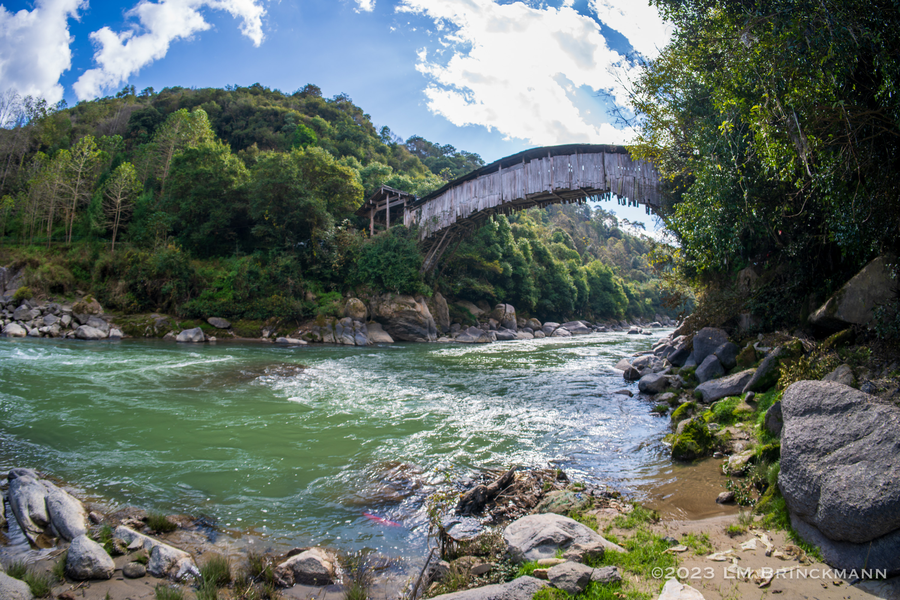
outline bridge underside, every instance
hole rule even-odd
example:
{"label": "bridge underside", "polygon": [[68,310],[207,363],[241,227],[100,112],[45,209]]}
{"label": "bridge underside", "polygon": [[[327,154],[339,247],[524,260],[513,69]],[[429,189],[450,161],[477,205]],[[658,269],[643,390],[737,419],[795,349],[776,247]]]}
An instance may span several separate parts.
{"label": "bridge underside", "polygon": [[632,160],[626,148],[619,146],[579,144],[532,149],[497,161],[453,181],[423,198],[417,198],[390,188],[380,188],[356,214],[369,217],[372,231],[377,220],[389,226],[402,213],[402,222],[409,227],[417,226],[421,243],[426,253],[424,272],[433,268],[442,254],[456,242],[473,231],[492,215],[507,214],[535,207],[607,199],[614,195],[629,205],[645,204],[649,213],[659,205],[659,175],[651,164]]}

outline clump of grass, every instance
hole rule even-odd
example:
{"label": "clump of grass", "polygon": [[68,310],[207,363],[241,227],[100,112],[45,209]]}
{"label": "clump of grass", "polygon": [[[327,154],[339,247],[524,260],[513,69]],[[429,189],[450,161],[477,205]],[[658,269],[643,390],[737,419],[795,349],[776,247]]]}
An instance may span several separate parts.
{"label": "clump of grass", "polygon": [[226,557],[216,554],[212,554],[200,568],[201,579],[204,584],[217,588],[227,585],[231,582],[232,578],[231,565]]}
{"label": "clump of grass", "polygon": [[368,554],[367,552],[363,551],[343,556],[343,565],[349,581],[344,593],[345,600],[367,600],[372,580],[372,576]]}
{"label": "clump of grass", "polygon": [[52,574],[45,572],[37,572],[29,570],[24,577],[23,580],[28,586],[33,596],[41,598],[50,596],[51,591],[54,580]]}
{"label": "clump of grass", "polygon": [[131,560],[135,562],[139,563],[145,566],[149,564],[149,558],[148,553],[144,550],[140,550]]}
{"label": "clump of grass", "polygon": [[113,532],[112,527],[108,524],[104,524],[99,530],[97,534],[97,539],[96,541],[102,545],[108,554],[113,555]]}
{"label": "clump of grass", "polygon": [[522,564],[516,574],[516,578],[524,576],[531,576],[535,569],[541,568],[536,561],[529,561]]}
{"label": "clump of grass", "polygon": [[568,516],[574,520],[596,531],[597,531],[599,524],[595,515],[584,513],[580,511],[569,511]]}
{"label": "clump of grass", "polygon": [[620,529],[632,529],[645,524],[658,522],[660,518],[659,513],[653,510],[647,509],[640,505],[635,503],[631,511],[626,515],[619,515],[613,521],[613,525]]}
{"label": "clump of grass", "polygon": [[153,531],[159,533],[166,533],[171,532],[177,529],[177,525],[173,522],[164,514],[157,512],[152,512],[147,515],[146,522],[147,526]]}
{"label": "clump of grass", "polygon": [[731,537],[736,537],[743,534],[747,532],[747,528],[741,525],[737,524],[733,524],[728,526],[726,530],[727,535]]}
{"label": "clump of grass", "polygon": [[58,561],[54,563],[52,569],[51,567],[51,572],[54,578],[58,581],[65,581],[65,572],[67,556],[67,552],[64,552],[60,557]]}
{"label": "clump of grass", "polygon": [[712,553],[713,549],[713,546],[707,533],[702,533],[698,535],[690,533],[682,536],[681,542],[689,548],[697,555],[703,555]]}
{"label": "clump of grass", "polygon": [[268,557],[263,554],[250,551],[248,554],[248,562],[249,564],[248,573],[251,578],[256,581],[261,581],[270,584],[274,587],[274,569]]}
{"label": "clump of grass", "polygon": [[641,577],[650,578],[654,568],[660,568],[665,572],[669,569],[677,566],[677,556],[665,552],[670,546],[668,542],[658,535],[650,531],[648,527],[643,526],[635,530],[632,536],[620,543],[628,552],[623,553],[610,550],[606,550],[600,558],[588,559],[585,563],[592,567],[611,566],[616,566],[622,571],[629,572]]}
{"label": "clump of grass", "polygon": [[177,587],[172,587],[162,584],[158,584],[155,589],[155,596],[156,600],[184,600],[184,593],[182,589]]}
{"label": "clump of grass", "polygon": [[23,580],[28,572],[28,565],[23,561],[15,561],[7,565],[6,570],[7,575],[16,579]]}
{"label": "clump of grass", "polygon": [[202,581],[195,593],[196,600],[218,600],[218,588],[214,585],[207,581]]}

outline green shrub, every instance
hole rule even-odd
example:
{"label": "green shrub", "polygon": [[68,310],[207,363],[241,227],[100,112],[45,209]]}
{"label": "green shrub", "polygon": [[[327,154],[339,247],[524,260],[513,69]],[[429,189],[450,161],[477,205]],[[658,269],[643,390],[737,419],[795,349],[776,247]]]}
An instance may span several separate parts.
{"label": "green shrub", "polygon": [[414,233],[401,226],[396,226],[377,235],[363,245],[354,275],[354,281],[359,285],[367,285],[379,291],[413,295],[418,294],[430,295],[430,289],[426,287],[420,270],[424,261],[416,243]]}
{"label": "green shrub", "polygon": [[20,286],[13,295],[13,300],[17,302],[21,302],[25,300],[29,300],[34,297],[34,294],[29,286]]}
{"label": "green shrub", "polygon": [[146,522],[147,526],[153,531],[159,533],[166,533],[171,532],[177,529],[177,525],[173,522],[164,514],[156,512],[152,512],[147,515]]}

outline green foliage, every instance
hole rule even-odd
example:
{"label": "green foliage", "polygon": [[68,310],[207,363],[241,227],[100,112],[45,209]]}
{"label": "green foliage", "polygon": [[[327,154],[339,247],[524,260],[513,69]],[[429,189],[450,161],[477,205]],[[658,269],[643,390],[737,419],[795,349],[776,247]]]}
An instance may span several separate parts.
{"label": "green foliage", "polygon": [[672,447],[672,457],[677,460],[691,460],[706,456],[715,445],[715,438],[709,433],[706,421],[701,418],[694,418],[684,427],[683,431],[680,435],[676,435]]}
{"label": "green foliage", "polygon": [[56,582],[66,582],[66,568],[67,552],[65,552],[60,555],[58,559],[51,568],[51,574]]}
{"label": "green foliage", "polygon": [[832,371],[840,364],[840,359],[834,351],[816,349],[808,355],[791,360],[782,361],[780,367],[780,373],[778,381],[778,388],[784,390],[793,383],[804,380],[820,380]]}
{"label": "green foliage", "polygon": [[34,294],[29,286],[20,286],[13,295],[13,300],[17,302],[21,302],[25,300],[29,300],[33,298]]}
{"label": "green foliage", "polygon": [[232,574],[230,561],[226,557],[217,554],[213,554],[207,557],[206,561],[200,568],[200,573],[203,584],[215,588],[226,586],[232,581]]}
{"label": "green foliage", "polygon": [[16,579],[23,580],[28,572],[28,565],[24,561],[18,560],[6,565],[6,574]]}
{"label": "green foliage", "polygon": [[184,592],[180,587],[167,585],[168,584],[158,584],[155,588],[155,596],[156,600],[184,600]]}
{"label": "green foliage", "polygon": [[731,425],[740,420],[740,416],[735,414],[735,409],[741,402],[741,397],[728,397],[714,403],[710,410],[703,415],[707,422],[713,422],[725,426]]}
{"label": "green foliage", "polygon": [[875,254],[897,249],[900,206],[896,199],[898,172],[894,158],[900,141],[900,97],[896,93],[900,64],[895,59],[899,42],[889,34],[900,22],[892,4],[829,0],[799,4],[782,0],[744,4],[715,0],[662,0],[656,4],[675,29],[673,40],[646,68],[635,89],[633,106],[640,118],[641,132],[632,155],[653,161],[662,174],[668,195],[662,214],[681,245],[674,264],[682,275],[698,282],[726,279],[750,263],[765,271],[758,287],[744,300],[751,312],[764,320],[764,327],[799,323],[805,318],[811,296],[824,298]]}
{"label": "green foliage", "polygon": [[174,531],[177,529],[177,525],[166,516],[164,513],[152,512],[147,515],[146,522],[147,525],[150,530],[159,533],[166,533]]}
{"label": "green foliage", "polygon": [[660,517],[659,513],[651,509],[647,509],[639,504],[633,503],[631,511],[624,515],[617,516],[613,521],[614,526],[620,529],[624,529],[628,530],[651,523],[659,522]]}
{"label": "green foliage", "polygon": [[414,233],[401,226],[397,226],[374,237],[362,246],[353,280],[360,285],[366,285],[376,290],[404,294],[430,294],[430,290],[425,285],[420,271],[423,259],[414,239]]}

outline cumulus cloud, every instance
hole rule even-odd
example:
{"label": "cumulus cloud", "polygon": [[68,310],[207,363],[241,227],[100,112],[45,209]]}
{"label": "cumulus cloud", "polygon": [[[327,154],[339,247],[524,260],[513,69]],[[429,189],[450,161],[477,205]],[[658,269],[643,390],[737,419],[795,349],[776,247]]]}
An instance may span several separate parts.
{"label": "cumulus cloud", "polygon": [[628,98],[621,83],[634,75],[633,67],[608,46],[596,21],[577,12],[566,2],[559,8],[529,6],[522,2],[500,4],[492,0],[402,0],[397,11],[427,16],[435,21],[441,44],[433,53],[420,51],[417,69],[431,80],[425,91],[429,108],[459,126],[474,124],[496,129],[507,136],[525,139],[536,145],[576,142],[623,143],[632,137],[633,131],[617,129],[598,116],[588,114],[588,104],[601,113],[603,109],[598,102],[586,102],[584,97],[607,91],[616,103],[624,105]]}
{"label": "cumulus cloud", "polygon": [[375,0],[355,0],[359,7],[356,12],[373,12],[375,5]]}
{"label": "cumulus cloud", "polygon": [[266,12],[259,0],[162,0],[155,2],[144,0],[129,12],[128,16],[136,18],[138,22],[132,29],[121,32],[113,32],[108,26],[89,34],[95,46],[94,59],[98,67],[85,72],[73,86],[78,99],[89,99],[102,95],[105,91],[118,86],[146,65],[165,56],[172,42],[188,38],[211,27],[200,12],[204,8],[226,11],[241,22],[241,32],[258,47],[263,41],[262,19]]}
{"label": "cumulus cloud", "polygon": [[655,57],[664,46],[670,41],[673,31],[672,25],[662,20],[656,8],[644,2],[636,2],[632,0],[590,0],[590,7],[601,21],[606,25],[624,35],[629,41],[633,48],[649,59]]}
{"label": "cumulus cloud", "polygon": [[72,55],[70,49],[71,38],[68,25],[69,18],[77,18],[79,10],[87,4],[86,0],[37,0],[32,11],[22,10],[15,13],[9,12],[0,4],[0,86],[16,90],[20,95],[40,96],[52,104],[63,98],[63,88],[59,83],[60,76],[71,67]]}

